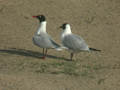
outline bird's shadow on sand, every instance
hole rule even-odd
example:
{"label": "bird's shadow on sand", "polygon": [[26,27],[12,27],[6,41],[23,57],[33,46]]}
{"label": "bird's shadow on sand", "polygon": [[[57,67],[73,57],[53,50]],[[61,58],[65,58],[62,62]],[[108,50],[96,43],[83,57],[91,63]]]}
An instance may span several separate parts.
{"label": "bird's shadow on sand", "polygon": [[[0,53],[5,53],[18,55],[23,56],[36,58],[40,59],[44,59],[41,57],[43,56],[42,53],[30,50],[22,49],[14,48],[10,48],[8,49],[0,49]],[[46,54],[48,55],[46,57],[58,60],[63,60],[68,61],[70,60],[63,57],[59,57],[51,55]]]}

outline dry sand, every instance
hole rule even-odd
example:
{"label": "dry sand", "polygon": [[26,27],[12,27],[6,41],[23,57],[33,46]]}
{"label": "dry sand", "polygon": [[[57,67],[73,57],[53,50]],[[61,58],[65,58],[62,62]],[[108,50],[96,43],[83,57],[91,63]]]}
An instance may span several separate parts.
{"label": "dry sand", "polygon": [[[120,0],[0,0],[0,90],[120,90]],[[59,40],[61,30],[58,27],[65,22],[70,23],[72,27],[72,31],[76,34],[81,35],[91,47],[103,50],[99,53],[94,52],[90,53],[82,52],[76,55],[76,61],[66,61],[69,57],[69,53],[66,51],[58,52],[53,50],[49,50],[47,59],[45,60],[40,59],[40,57],[42,50],[32,44],[32,37],[37,28],[38,24],[37,20],[32,18],[32,15],[36,15],[40,14],[44,14],[47,18],[48,23],[47,24],[47,30],[50,35],[60,44],[60,38]]]}

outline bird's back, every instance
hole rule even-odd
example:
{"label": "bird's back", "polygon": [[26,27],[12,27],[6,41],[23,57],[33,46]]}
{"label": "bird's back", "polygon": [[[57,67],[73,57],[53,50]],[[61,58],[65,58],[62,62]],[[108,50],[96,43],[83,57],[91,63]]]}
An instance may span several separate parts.
{"label": "bird's back", "polygon": [[85,50],[89,50],[88,46],[83,39],[84,38],[82,38],[79,36],[74,34],[70,34],[66,36],[65,36],[63,40],[62,41],[63,45],[69,49],[73,51],[78,51]]}

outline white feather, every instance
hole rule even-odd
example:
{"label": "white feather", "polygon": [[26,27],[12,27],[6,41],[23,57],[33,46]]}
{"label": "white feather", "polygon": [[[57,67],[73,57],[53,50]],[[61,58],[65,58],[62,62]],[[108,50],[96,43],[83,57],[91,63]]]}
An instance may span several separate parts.
{"label": "white feather", "polygon": [[66,35],[72,34],[70,25],[68,24],[67,24],[65,29],[63,31],[61,35],[61,39],[63,40]]}
{"label": "white feather", "polygon": [[38,28],[37,32],[36,33],[37,35],[38,33],[38,35],[42,32],[46,33],[46,26],[47,22],[45,21],[43,22],[41,22],[39,27]]}

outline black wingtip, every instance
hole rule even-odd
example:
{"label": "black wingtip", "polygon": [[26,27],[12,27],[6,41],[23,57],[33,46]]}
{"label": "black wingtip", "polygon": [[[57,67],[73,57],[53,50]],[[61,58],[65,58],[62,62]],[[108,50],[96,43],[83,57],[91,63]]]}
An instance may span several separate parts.
{"label": "black wingtip", "polygon": [[96,51],[100,52],[102,51],[94,48],[88,48],[92,51]]}

